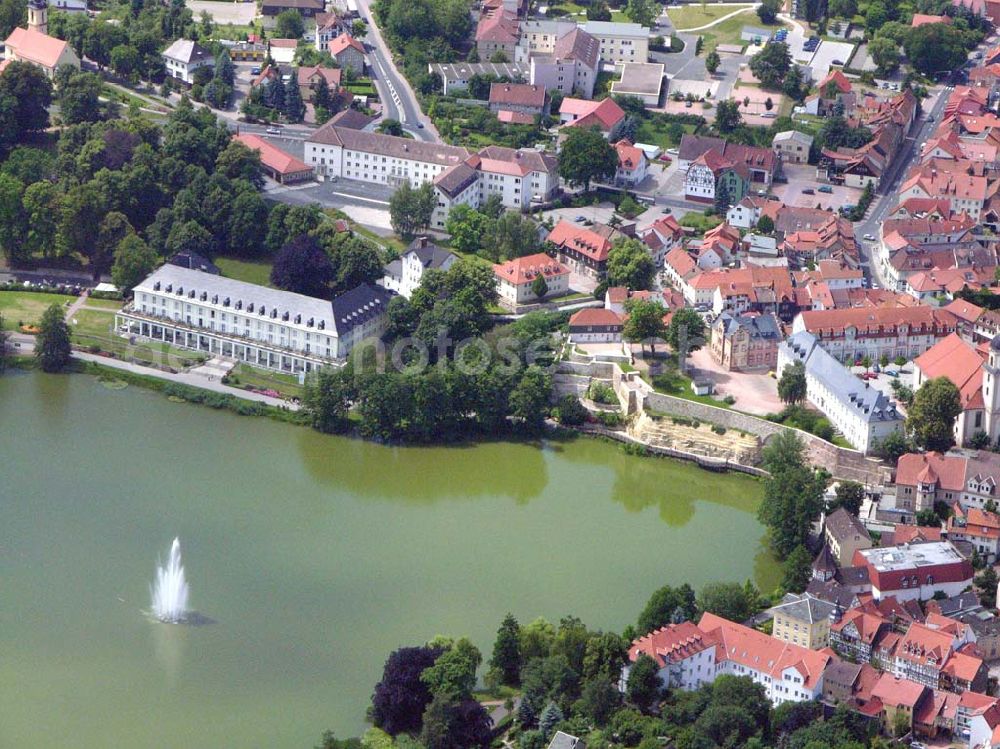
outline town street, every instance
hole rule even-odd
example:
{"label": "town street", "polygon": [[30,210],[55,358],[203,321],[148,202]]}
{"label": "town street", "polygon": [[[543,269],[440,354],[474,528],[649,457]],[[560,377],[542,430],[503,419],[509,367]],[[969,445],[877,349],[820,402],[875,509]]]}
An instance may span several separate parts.
{"label": "town street", "polygon": [[[922,120],[918,119],[914,136],[907,136],[900,154],[893,162],[887,175],[878,189],[876,198],[865,219],[855,225],[855,236],[857,240],[863,269],[867,277],[885,288],[886,284],[879,261],[875,253],[879,241],[881,223],[885,215],[898,202],[898,190],[900,183],[919,154],[921,144],[932,134],[940,119],[941,114],[953,89],[951,85],[940,92],[929,113],[926,113]],[[864,241],[864,235],[872,235],[876,237],[876,242]]]}

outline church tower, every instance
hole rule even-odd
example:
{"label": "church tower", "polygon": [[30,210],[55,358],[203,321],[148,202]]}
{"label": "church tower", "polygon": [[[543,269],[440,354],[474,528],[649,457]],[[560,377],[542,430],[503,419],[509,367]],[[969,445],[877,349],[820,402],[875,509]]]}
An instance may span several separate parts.
{"label": "church tower", "polygon": [[33,30],[43,34],[47,34],[47,11],[48,9],[47,0],[28,0],[28,22],[27,26],[29,30]]}
{"label": "church tower", "polygon": [[995,444],[1000,433],[1000,381],[1000,335],[993,338],[990,344],[988,359],[983,366],[983,392],[985,415],[984,431],[989,435],[991,444]]}

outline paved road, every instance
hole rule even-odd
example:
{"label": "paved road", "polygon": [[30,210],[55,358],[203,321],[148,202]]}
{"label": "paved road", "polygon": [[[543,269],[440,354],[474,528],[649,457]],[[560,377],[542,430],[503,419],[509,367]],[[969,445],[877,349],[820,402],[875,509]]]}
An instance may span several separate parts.
{"label": "paved road", "polygon": [[[153,377],[203,389],[230,395],[239,398],[293,411],[300,409],[298,405],[284,400],[267,396],[228,386],[199,374],[181,372],[176,374],[132,363],[79,351],[73,351],[73,358],[83,361],[96,363],[106,367],[141,375]],[[34,337],[18,333],[11,335],[11,343],[16,345],[16,353],[24,355],[34,352]]]}
{"label": "paved road", "polygon": [[888,176],[879,187],[873,206],[864,220],[855,224],[855,235],[859,240],[859,250],[861,255],[863,268],[870,279],[888,289],[877,255],[874,250],[876,243],[867,242],[860,238],[867,234],[880,237],[879,229],[884,216],[895,204],[898,199],[898,186],[919,154],[919,147],[933,132],[940,120],[941,114],[953,89],[951,85],[941,91],[931,109],[918,119],[904,143],[901,154],[893,161]]}
{"label": "paved road", "polygon": [[423,114],[414,93],[403,76],[395,66],[391,54],[371,13],[369,0],[359,0],[359,12],[368,25],[369,31],[366,37],[372,77],[378,90],[383,104],[385,116],[397,119],[415,138],[430,142],[440,142],[440,138],[430,119]]}

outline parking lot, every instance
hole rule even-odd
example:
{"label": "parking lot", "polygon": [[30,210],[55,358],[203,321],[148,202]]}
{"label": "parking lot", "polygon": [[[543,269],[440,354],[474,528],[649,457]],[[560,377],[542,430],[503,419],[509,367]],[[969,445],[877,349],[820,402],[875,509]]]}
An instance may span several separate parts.
{"label": "parking lot", "polygon": [[251,24],[257,12],[257,5],[253,2],[221,2],[217,0],[187,0],[186,7],[190,9],[195,19],[198,19],[203,11],[208,13],[215,24],[247,25]]}
{"label": "parking lot", "polygon": [[[816,207],[833,210],[845,205],[856,205],[863,191],[861,189],[842,186],[821,184],[816,181],[816,167],[806,164],[784,164],[782,168],[787,180],[787,184],[775,184],[771,191],[787,205],[799,207]],[[819,187],[829,188],[831,193],[821,192]],[[814,194],[807,194],[804,190],[812,190]]]}

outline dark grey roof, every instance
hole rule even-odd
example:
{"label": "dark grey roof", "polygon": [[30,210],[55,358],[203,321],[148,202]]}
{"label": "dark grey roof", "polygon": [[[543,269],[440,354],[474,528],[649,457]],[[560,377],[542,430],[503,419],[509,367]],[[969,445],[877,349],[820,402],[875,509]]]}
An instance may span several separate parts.
{"label": "dark grey roof", "polygon": [[856,600],[856,594],[849,590],[843,585],[835,580],[826,581],[812,580],[807,587],[806,592],[816,597],[838,605],[844,609],[852,608]]}
{"label": "dark grey roof", "polygon": [[446,194],[449,198],[453,198],[460,194],[478,179],[478,173],[474,168],[463,162],[450,167],[436,177],[434,183],[436,187]]}
{"label": "dark grey roof", "polygon": [[370,132],[343,127],[328,122],[306,138],[306,142],[340,146],[351,150],[375,154],[382,156],[428,162],[443,165],[459,164],[471,155],[466,148]]}
{"label": "dark grey roof", "polygon": [[396,294],[383,288],[366,284],[362,284],[337,297],[331,302],[338,335],[344,335],[356,326],[361,324],[386,312],[390,299]]}
{"label": "dark grey roof", "polygon": [[332,125],[344,128],[358,130],[363,130],[378,118],[363,113],[358,110],[351,108],[347,108],[338,113],[327,122]]}
{"label": "dark grey roof", "polygon": [[828,545],[824,543],[819,555],[815,559],[812,565],[812,569],[816,571],[826,571],[835,572],[837,568],[837,563]]}
{"label": "dark grey roof", "polygon": [[721,153],[724,151],[726,143],[725,139],[708,136],[701,136],[690,134],[685,134],[682,137],[679,147],[679,160],[692,161],[696,159],[704,153],[712,149],[716,149]]}
{"label": "dark grey roof", "polygon": [[404,254],[414,252],[425,269],[439,269],[452,258],[455,257],[451,252],[436,245],[426,237],[417,237],[409,246]]}
{"label": "dark grey roof", "polygon": [[182,251],[175,254],[168,259],[168,263],[181,267],[213,274],[216,275],[221,275],[221,270],[213,263],[210,260],[199,254],[191,251]]}
{"label": "dark grey roof", "polygon": [[846,586],[866,585],[870,582],[869,572],[867,566],[862,566],[858,567],[842,567],[837,574],[836,580]]}
{"label": "dark grey roof", "polygon": [[724,312],[718,318],[719,324],[723,325],[726,336],[734,335],[740,328],[745,328],[749,333],[752,340],[780,340],[780,329],[773,315],[769,314],[756,315],[752,314],[735,315],[729,312]]}
{"label": "dark grey roof", "polygon": [[774,613],[781,612],[797,620],[812,623],[828,619],[835,609],[836,605],[807,593],[800,595],[790,593],[785,596],[780,603],[771,608]]}
{"label": "dark grey roof", "polygon": [[852,515],[844,507],[840,507],[825,518],[825,528],[833,537],[839,540],[850,538],[858,535],[866,540],[870,538],[867,530],[858,518]]}
{"label": "dark grey roof", "polygon": [[968,625],[973,631],[978,638],[986,636],[995,636],[1000,634],[1000,619],[985,610],[975,612],[969,612],[952,617]]}
{"label": "dark grey roof", "polygon": [[982,609],[979,597],[976,593],[969,591],[949,598],[938,600],[935,603],[939,608],[941,615],[951,617],[960,614]]}
{"label": "dark grey roof", "polygon": [[163,51],[162,55],[171,59],[190,64],[207,60],[214,60],[211,54],[197,43],[191,40],[181,39],[177,39],[167,48]]}
{"label": "dark grey roof", "polygon": [[903,422],[903,418],[890,398],[854,375],[819,345],[815,336],[806,330],[794,334],[780,344],[779,358],[782,353],[790,360],[803,362],[807,375],[817,379],[842,405],[858,412],[866,422]]}
{"label": "dark grey roof", "polygon": [[862,669],[862,665],[853,663],[836,658],[831,660],[824,673],[824,682],[829,683],[842,684],[853,686],[857,679]]}
{"label": "dark grey roof", "polygon": [[384,275],[392,278],[398,282],[402,279],[402,263],[401,259],[397,258],[384,265]]}

